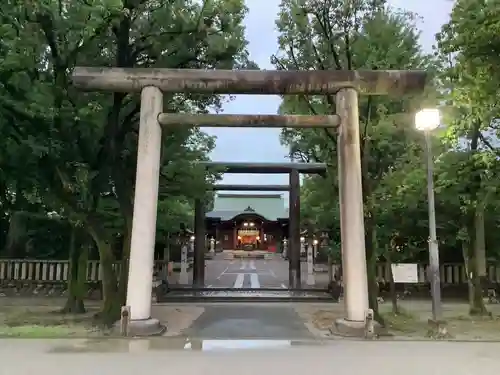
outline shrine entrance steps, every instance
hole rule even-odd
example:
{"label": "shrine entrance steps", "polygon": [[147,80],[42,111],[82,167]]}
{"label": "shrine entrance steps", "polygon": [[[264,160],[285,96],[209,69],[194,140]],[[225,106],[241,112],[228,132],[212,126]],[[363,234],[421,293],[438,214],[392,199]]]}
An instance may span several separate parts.
{"label": "shrine entrance steps", "polygon": [[237,289],[233,288],[201,288],[197,289],[189,288],[180,288],[171,290],[166,294],[157,299],[157,303],[214,302],[284,302],[303,302],[308,303],[323,302],[328,302],[335,303],[336,301],[328,291],[315,289],[308,290],[304,289],[294,290],[289,289],[261,288],[260,289],[246,288]]}
{"label": "shrine entrance steps", "polygon": [[248,251],[244,250],[240,250],[234,249],[236,250],[223,250],[224,259],[230,260],[231,259],[239,259],[243,258],[248,259],[272,259],[276,254],[263,250],[250,250]]}

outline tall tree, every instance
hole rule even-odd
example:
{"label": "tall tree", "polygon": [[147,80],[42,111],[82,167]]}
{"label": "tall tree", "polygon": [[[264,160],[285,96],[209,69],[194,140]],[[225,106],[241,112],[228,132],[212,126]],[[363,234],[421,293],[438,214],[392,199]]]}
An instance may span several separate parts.
{"label": "tall tree", "polygon": [[500,76],[497,71],[498,57],[497,51],[500,46],[497,35],[500,22],[500,1],[476,1],[460,0],[455,2],[449,22],[444,25],[438,37],[439,52],[444,64],[442,79],[447,96],[447,128],[446,141],[453,147],[453,152],[446,153],[449,169],[448,197],[456,199],[462,210],[460,236],[470,289],[470,314],[488,314],[483,299],[482,281],[485,281],[486,271],[485,228],[485,211],[495,196],[498,186],[494,176],[498,169],[498,157],[500,153],[498,146],[499,129],[497,125],[499,112],[498,101]]}
{"label": "tall tree", "polygon": [[[334,0],[328,1],[306,0],[282,0],[278,22],[280,53],[272,59],[279,69],[327,70],[325,69],[429,69],[429,58],[422,53],[418,40],[419,34],[415,26],[412,14],[391,9],[385,1],[360,1]],[[377,233],[377,209],[380,202],[376,201],[374,192],[387,173],[394,168],[398,160],[406,154],[410,144],[414,144],[415,134],[411,128],[413,119],[410,115],[419,103],[416,99],[408,97],[394,99],[368,96],[360,98],[360,111],[363,190],[365,209],[365,220],[370,306],[375,311],[377,320],[383,322],[382,318],[378,312],[377,295],[378,288],[375,276],[375,263],[378,254]],[[284,143],[290,146],[292,156],[299,156],[329,163],[329,174],[336,175],[336,136],[329,131],[293,131],[285,130],[282,137]],[[321,97],[286,97],[281,107],[281,112],[320,114],[335,113],[335,101],[333,96]],[[337,191],[335,179],[331,178],[333,191]]]}
{"label": "tall tree", "polygon": [[[51,198],[63,206],[67,214],[82,223],[97,245],[103,271],[104,302],[101,316],[107,324],[116,319],[120,305],[124,303],[131,226],[139,105],[139,97],[134,94],[106,94],[77,92],[71,85],[70,74],[75,65],[135,67],[204,68],[237,68],[248,64],[242,21],[247,10],[242,0],[207,0],[203,2],[192,0],[122,0],[82,0],[69,3],[53,0],[34,3],[12,0],[2,11],[9,23],[7,27],[12,37],[6,41],[12,63],[3,65],[6,72],[10,65],[23,72],[24,82],[12,73],[5,82],[5,95],[0,95],[0,105],[5,115],[16,120],[12,125],[35,153],[34,162],[39,168],[38,180],[42,181]],[[214,143],[212,138],[196,129],[169,129],[164,131],[160,194],[194,196],[202,194],[200,187],[205,183],[204,172],[192,163],[204,158]],[[211,108],[218,110],[222,101],[221,97],[179,94],[164,97],[165,107],[167,111],[204,112]],[[124,237],[122,278],[118,281],[113,267],[115,261],[112,246],[117,233]],[[104,224],[117,217],[102,209],[103,201],[115,199],[123,223],[118,230]]]}

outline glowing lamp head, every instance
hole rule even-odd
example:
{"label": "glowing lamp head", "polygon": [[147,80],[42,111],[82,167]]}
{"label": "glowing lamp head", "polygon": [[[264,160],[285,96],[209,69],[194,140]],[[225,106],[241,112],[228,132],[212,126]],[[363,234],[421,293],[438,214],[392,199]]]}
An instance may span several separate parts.
{"label": "glowing lamp head", "polygon": [[440,125],[441,121],[441,116],[438,109],[427,108],[429,109],[423,109],[417,112],[415,116],[415,126],[417,130],[424,131],[430,131],[436,129]]}

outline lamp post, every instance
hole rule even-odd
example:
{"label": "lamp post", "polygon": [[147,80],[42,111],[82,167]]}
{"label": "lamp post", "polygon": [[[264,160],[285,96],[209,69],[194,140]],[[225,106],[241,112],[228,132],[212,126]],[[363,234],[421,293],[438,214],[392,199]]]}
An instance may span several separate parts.
{"label": "lamp post", "polygon": [[434,324],[439,328],[442,318],[441,293],[439,263],[439,252],[436,229],[435,208],[433,172],[433,159],[430,132],[435,129],[440,125],[441,117],[438,109],[423,109],[415,114],[415,123],[416,129],[424,132],[425,142],[427,173],[428,208],[429,220],[429,272],[431,285],[432,305],[432,319]]}

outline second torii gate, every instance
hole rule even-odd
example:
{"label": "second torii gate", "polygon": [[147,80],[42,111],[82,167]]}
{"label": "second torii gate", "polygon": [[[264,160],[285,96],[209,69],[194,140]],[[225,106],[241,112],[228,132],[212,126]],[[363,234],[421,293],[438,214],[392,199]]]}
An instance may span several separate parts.
{"label": "second torii gate", "polygon": [[[315,174],[325,176],[327,168],[326,164],[322,163],[253,163],[231,162],[203,162],[203,164],[208,170],[212,168],[223,173],[229,173],[240,174],[244,173],[261,174],[289,174],[289,184],[286,188],[289,193],[289,232],[288,236],[289,250],[289,288],[294,289],[301,289],[300,252],[300,174]],[[196,247],[195,254],[193,272],[193,285],[198,286],[203,286],[204,255],[204,240],[202,245]],[[199,208],[195,211],[195,223],[203,224],[204,212],[198,203],[194,205]],[[283,186],[273,186],[265,185],[261,186],[253,185],[255,189],[262,191],[269,189],[283,191]],[[225,187],[240,189],[251,190],[252,186],[239,185],[241,186],[229,186]],[[201,227],[195,227],[195,233],[204,231]],[[214,190],[222,190],[221,185],[215,185]],[[204,234],[199,236],[199,244],[204,238]]]}

